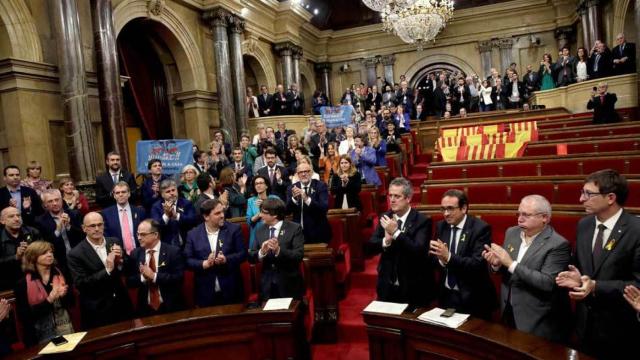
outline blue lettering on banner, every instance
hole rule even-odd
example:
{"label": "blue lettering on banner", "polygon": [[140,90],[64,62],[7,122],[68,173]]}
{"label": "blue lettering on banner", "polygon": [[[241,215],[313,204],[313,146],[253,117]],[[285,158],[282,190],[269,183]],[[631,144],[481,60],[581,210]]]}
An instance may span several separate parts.
{"label": "blue lettering on banner", "polygon": [[324,122],[327,128],[333,128],[343,126],[347,126],[352,124],[352,114],[354,110],[352,106],[347,106],[344,105],[340,106],[332,107],[328,106],[324,106],[320,108],[321,117]]}
{"label": "blue lettering on banner", "polygon": [[137,158],[136,165],[137,173],[148,173],[148,169],[147,165],[149,160],[158,159],[162,162],[164,174],[179,174],[184,166],[193,163],[193,144],[191,140],[177,139],[170,139],[166,140],[144,140],[136,142],[136,154]]}

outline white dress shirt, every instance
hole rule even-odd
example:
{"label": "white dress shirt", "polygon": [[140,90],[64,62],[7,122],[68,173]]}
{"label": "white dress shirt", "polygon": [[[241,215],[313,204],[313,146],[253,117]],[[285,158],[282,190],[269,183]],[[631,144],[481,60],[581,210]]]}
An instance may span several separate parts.
{"label": "white dress shirt", "polygon": [[618,212],[604,222],[599,221],[596,216],[595,221],[595,229],[592,240],[592,250],[594,248],[598,231],[598,227],[600,224],[604,224],[606,228],[603,232],[603,242],[602,246],[605,247],[613,229],[615,225],[619,219],[622,213],[622,207]]}
{"label": "white dress shirt", "polygon": [[[211,253],[216,254],[217,252],[218,243],[219,229],[214,232],[210,232],[210,231],[206,225],[205,226],[207,236],[211,250]],[[220,292],[221,290],[219,282],[217,277],[216,276],[215,285],[215,292]],[[222,252],[222,250],[219,251]]]}
{"label": "white dress shirt", "polygon": [[[156,266],[156,272],[154,275],[152,282],[156,283],[157,278],[157,274],[161,265],[159,258],[160,253],[161,241],[159,241],[153,249],[145,249],[145,263],[147,266],[150,262],[150,250],[154,250],[154,254],[153,254]],[[141,279],[142,283],[146,283],[147,279],[141,275]],[[150,303],[150,294],[148,291],[147,298],[147,302]],[[160,303],[164,302],[163,301],[162,296],[159,290],[160,296]]]}
{"label": "white dress shirt", "polygon": [[[279,220],[275,225],[271,226],[267,226],[266,224],[263,224],[267,229],[269,235],[271,231],[272,226],[275,230],[274,231],[274,237],[278,238],[280,233],[281,228],[283,224],[283,220]],[[265,256],[266,258],[267,254],[263,254],[261,248],[258,253],[258,257],[261,261]],[[279,255],[279,251],[278,253],[274,255],[277,257]]]}

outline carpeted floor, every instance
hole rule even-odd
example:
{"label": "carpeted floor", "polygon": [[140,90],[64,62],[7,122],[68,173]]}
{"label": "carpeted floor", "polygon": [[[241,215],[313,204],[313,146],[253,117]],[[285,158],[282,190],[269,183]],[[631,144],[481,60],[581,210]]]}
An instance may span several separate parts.
{"label": "carpeted floor", "polygon": [[365,261],[365,271],[351,274],[351,285],[346,298],[339,303],[338,340],[336,344],[316,344],[312,345],[312,354],[314,360],[333,360],[337,359],[354,360],[369,360],[368,342],[365,325],[362,319],[361,312],[376,296],[375,288],[377,276],[376,268],[379,260],[379,256],[374,257]]}

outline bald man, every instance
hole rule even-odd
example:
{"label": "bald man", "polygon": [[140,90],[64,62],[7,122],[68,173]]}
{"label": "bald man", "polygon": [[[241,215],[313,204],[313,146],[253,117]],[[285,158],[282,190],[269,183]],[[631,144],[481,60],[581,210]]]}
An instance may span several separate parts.
{"label": "bald man", "polygon": [[16,207],[6,207],[0,213],[0,222],[4,227],[0,233],[0,275],[0,290],[6,290],[13,289],[18,279],[22,275],[21,266],[21,262],[22,256],[28,244],[33,241],[42,239],[40,233],[34,228],[23,224],[21,213]]}
{"label": "bald man", "polygon": [[82,228],[87,237],[68,253],[68,265],[73,277],[76,286],[80,293],[80,298],[82,325],[85,330],[125,320],[131,316],[132,308],[126,289],[121,281],[121,272],[126,254],[123,250],[121,243],[117,238],[104,238],[104,220],[98,212],[90,212],[84,218]]}

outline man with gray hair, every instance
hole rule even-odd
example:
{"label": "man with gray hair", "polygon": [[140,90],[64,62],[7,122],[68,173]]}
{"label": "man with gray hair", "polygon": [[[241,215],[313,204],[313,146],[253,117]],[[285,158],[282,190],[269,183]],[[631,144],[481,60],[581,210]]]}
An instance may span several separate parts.
{"label": "man with gray hair", "polygon": [[496,244],[486,245],[482,256],[491,264],[492,270],[502,274],[501,303],[502,316],[505,323],[520,330],[558,342],[566,342],[569,332],[570,314],[569,301],[566,291],[556,285],[555,278],[562,271],[566,270],[571,259],[571,250],[568,241],[554,230],[549,224],[551,217],[551,204],[541,195],[528,195],[521,200],[517,215],[518,225],[507,229],[503,247]]}
{"label": "man with gray hair", "polygon": [[171,179],[165,179],[160,184],[160,192],[162,199],[160,199],[152,206],[151,213],[151,217],[159,223],[161,227],[161,237],[162,241],[182,248],[186,240],[187,232],[196,224],[196,217],[194,208],[190,201],[178,197],[177,185],[175,181]]}
{"label": "man with gray hair", "polygon": [[410,207],[413,194],[412,184],[407,179],[400,177],[392,180],[389,185],[388,193],[390,209],[380,217],[376,230],[369,241],[373,250],[382,253],[378,265],[377,299],[381,301],[407,303],[414,307],[427,306],[435,296],[435,282],[433,274],[433,267],[427,259],[428,247],[427,240],[431,233],[431,220]]}
{"label": "man with gray hair", "polygon": [[624,33],[619,33],[616,37],[616,41],[618,45],[614,47],[612,52],[613,56],[613,67],[614,75],[619,75],[631,73],[636,73],[636,47],[634,43],[627,43]]}

